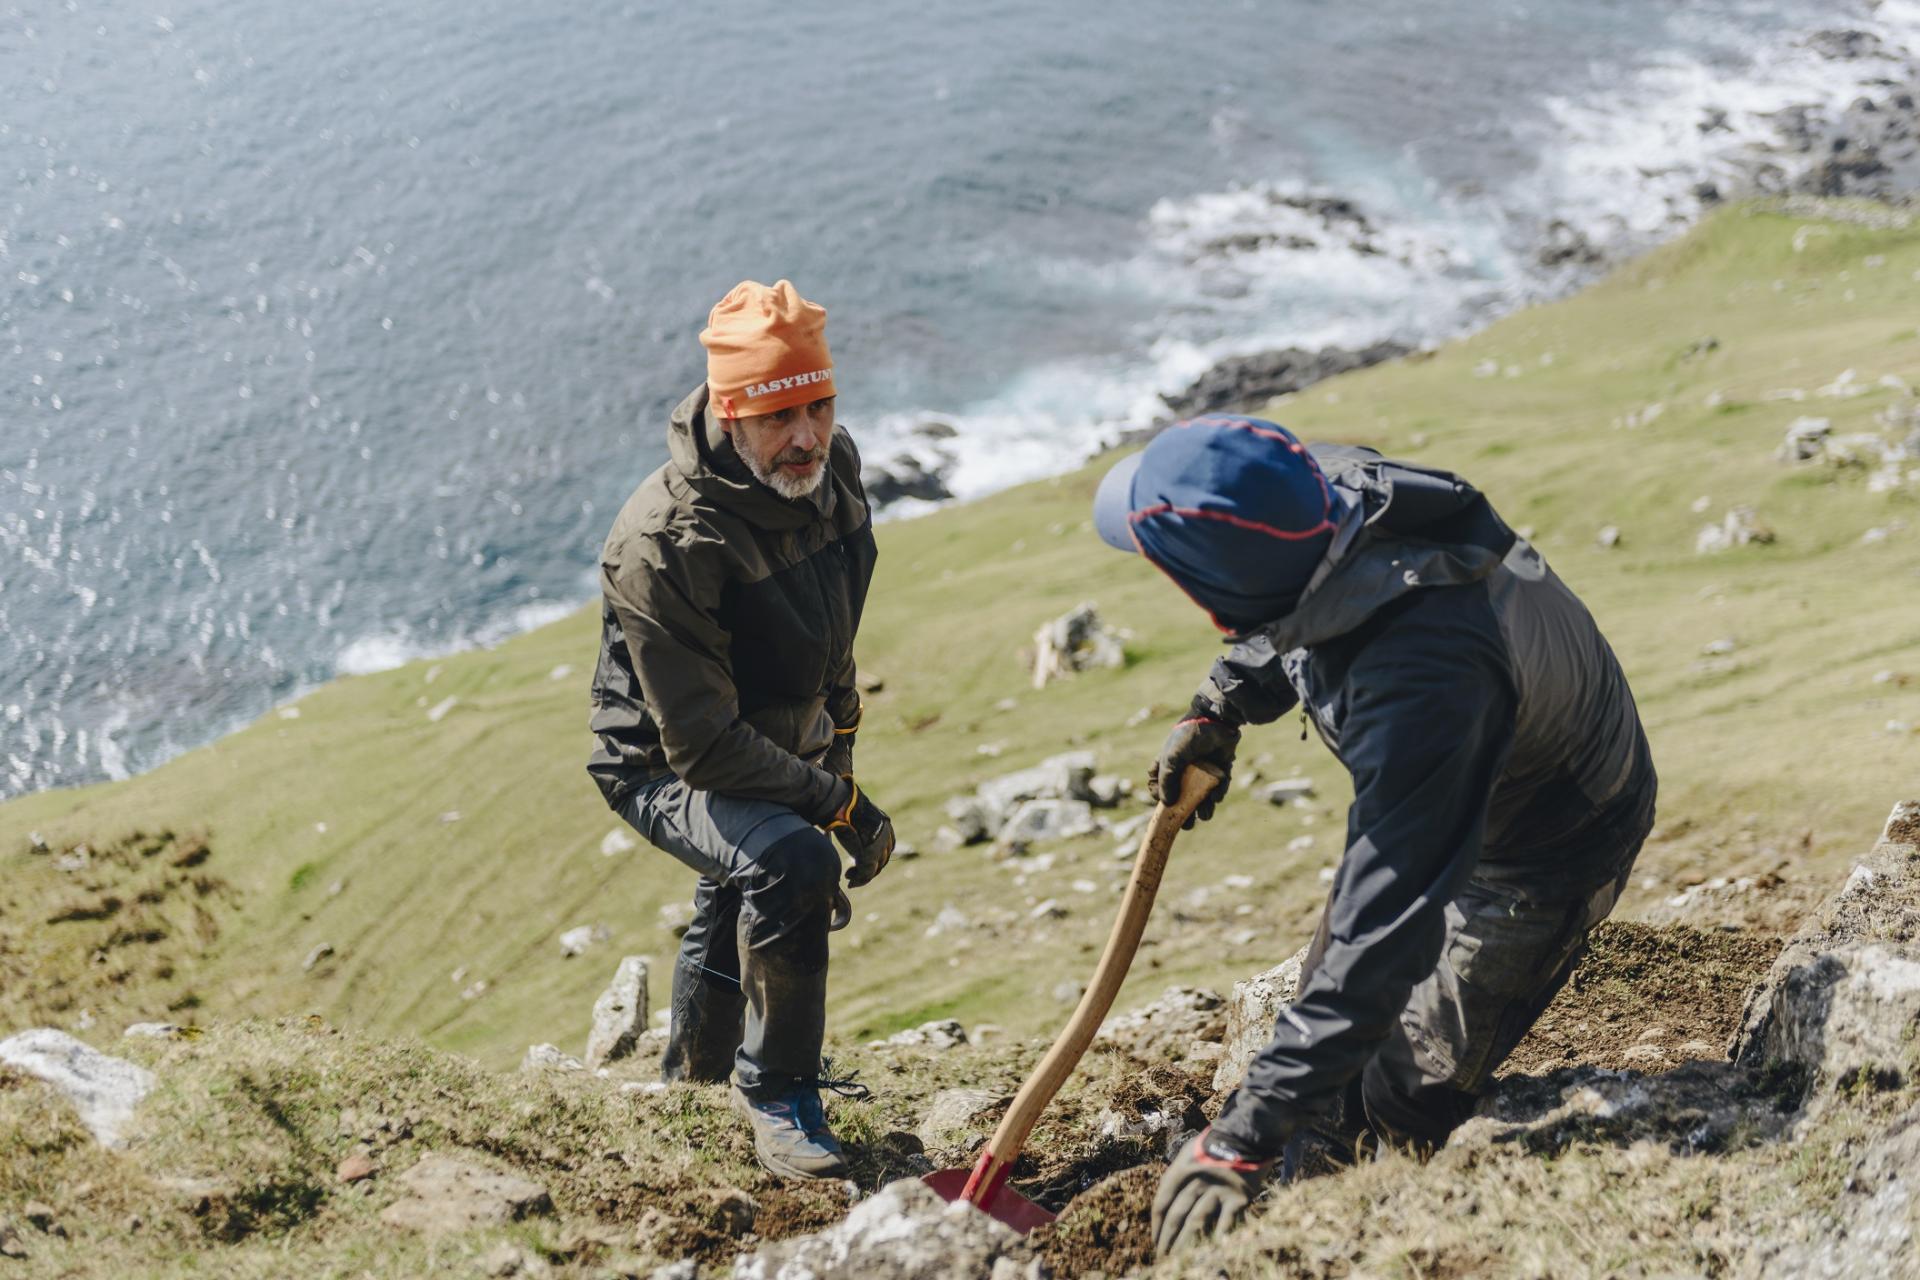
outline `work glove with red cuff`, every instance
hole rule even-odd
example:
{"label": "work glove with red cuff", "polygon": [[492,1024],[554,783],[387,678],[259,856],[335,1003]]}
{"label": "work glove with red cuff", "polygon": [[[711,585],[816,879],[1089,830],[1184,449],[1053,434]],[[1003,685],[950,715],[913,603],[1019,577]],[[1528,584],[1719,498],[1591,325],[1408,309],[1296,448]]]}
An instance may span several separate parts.
{"label": "work glove with red cuff", "polygon": [[855,863],[847,874],[846,882],[849,887],[862,887],[880,873],[891,857],[895,844],[895,837],[890,818],[871,801],[850,775],[845,775],[850,793],[848,799],[820,828],[836,838]]}
{"label": "work glove with red cuff", "polygon": [[1261,1190],[1274,1162],[1249,1158],[1213,1134],[1209,1126],[1183,1148],[1163,1175],[1152,1204],[1151,1223],[1157,1257],[1162,1257],[1207,1239],[1217,1239],[1237,1225]]}
{"label": "work glove with red cuff", "polygon": [[1240,737],[1240,728],[1204,706],[1196,699],[1195,705],[1167,736],[1157,759],[1148,770],[1148,786],[1153,798],[1163,804],[1171,804],[1178,799],[1182,777],[1189,765],[1206,764],[1219,773],[1220,781],[1182,826],[1190,830],[1196,822],[1210,819],[1217,804],[1227,793],[1234,759]]}

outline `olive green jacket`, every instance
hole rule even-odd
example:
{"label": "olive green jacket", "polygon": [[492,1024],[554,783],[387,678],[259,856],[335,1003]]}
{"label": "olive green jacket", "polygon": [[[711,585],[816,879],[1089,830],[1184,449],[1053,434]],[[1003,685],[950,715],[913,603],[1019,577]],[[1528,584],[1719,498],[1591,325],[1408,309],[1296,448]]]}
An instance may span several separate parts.
{"label": "olive green jacket", "polygon": [[616,808],[637,785],[671,771],[693,788],[786,804],[813,821],[827,816],[842,786],[816,762],[831,743],[834,729],[855,723],[859,711],[853,647],[877,553],[852,437],[835,428],[825,482],[809,497],[790,501],[753,479],[708,411],[704,385],[678,405],[668,425],[669,460],[642,483],[618,513],[601,554],[602,640],[592,687],[591,728],[597,739],[587,769]]}

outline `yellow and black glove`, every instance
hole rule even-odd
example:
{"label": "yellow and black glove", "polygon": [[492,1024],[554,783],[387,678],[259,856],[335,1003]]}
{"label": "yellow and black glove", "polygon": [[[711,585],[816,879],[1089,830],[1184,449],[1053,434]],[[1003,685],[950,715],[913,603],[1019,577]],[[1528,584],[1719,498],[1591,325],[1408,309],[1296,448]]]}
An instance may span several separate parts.
{"label": "yellow and black glove", "polygon": [[849,797],[842,807],[821,825],[821,829],[835,836],[855,863],[847,874],[846,882],[849,887],[859,887],[871,881],[887,864],[896,845],[890,817],[869,799],[850,774],[844,776],[849,785]]}

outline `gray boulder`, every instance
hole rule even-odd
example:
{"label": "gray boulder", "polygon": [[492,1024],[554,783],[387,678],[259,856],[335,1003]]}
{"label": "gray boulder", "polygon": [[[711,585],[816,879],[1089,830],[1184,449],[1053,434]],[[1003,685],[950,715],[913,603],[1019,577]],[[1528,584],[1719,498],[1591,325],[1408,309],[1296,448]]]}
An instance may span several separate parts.
{"label": "gray boulder", "polygon": [[395,1227],[427,1234],[454,1232],[478,1226],[516,1221],[553,1210],[547,1189],[527,1179],[494,1170],[469,1159],[434,1153],[424,1156],[398,1180],[409,1194],[380,1213],[381,1220]]}
{"label": "gray boulder", "polygon": [[84,1124],[101,1144],[110,1148],[124,1145],[124,1133],[139,1103],[156,1084],[153,1074],[136,1064],[101,1053],[61,1030],[42,1028],[20,1032],[0,1041],[0,1062],[52,1085],[72,1103]]}
{"label": "gray boulder", "polygon": [[885,1039],[870,1042],[870,1047],[911,1048],[926,1048],[943,1051],[963,1046],[968,1043],[968,1037],[962,1024],[955,1019],[931,1021],[899,1032]]}
{"label": "gray boulder", "polygon": [[649,1014],[648,984],[649,966],[646,957],[628,956],[621,961],[610,985],[595,1001],[592,1012],[593,1021],[586,1052],[585,1064],[589,1069],[632,1055],[648,1026]]}
{"label": "gray boulder", "polygon": [[[1849,948],[1870,944],[1889,949],[1889,957],[1920,958],[1920,855],[1920,800],[1895,805],[1873,850],[1783,947],[1766,979],[1748,998],[1742,1027],[1735,1037],[1734,1056],[1743,1062],[1758,1063],[1775,1053],[1791,1052],[1808,1066],[1813,1055],[1806,1031],[1774,1027],[1797,999],[1825,1000],[1835,984],[1850,985],[1865,958]],[[1821,967],[1821,956],[1835,954],[1835,966]],[[1809,1014],[1803,1009],[1788,1016],[1803,1019]],[[1789,985],[1796,989],[1792,996],[1783,993]]]}
{"label": "gray boulder", "polygon": [[818,1233],[784,1240],[738,1258],[733,1265],[733,1280],[949,1280],[953,1277],[991,1277],[995,1280],[1039,1280],[1043,1273],[1029,1245],[1018,1233],[965,1203],[949,1203],[915,1178],[889,1184],[853,1208],[844,1220]]}
{"label": "gray boulder", "polygon": [[1295,999],[1307,948],[1303,948],[1275,967],[1236,983],[1228,997],[1222,1053],[1212,1082],[1216,1091],[1238,1086],[1257,1053],[1272,1039],[1281,1010]]}

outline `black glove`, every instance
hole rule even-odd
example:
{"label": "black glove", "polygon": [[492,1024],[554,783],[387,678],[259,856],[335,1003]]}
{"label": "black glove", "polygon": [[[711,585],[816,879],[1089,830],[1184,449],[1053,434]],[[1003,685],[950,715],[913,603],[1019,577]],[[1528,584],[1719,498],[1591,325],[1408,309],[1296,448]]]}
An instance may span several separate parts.
{"label": "black glove", "polygon": [[856,703],[854,715],[851,722],[844,727],[836,726],[832,742],[818,765],[838,777],[849,777],[853,772],[853,751],[856,734],[864,715],[864,703]]}
{"label": "black glove", "polygon": [[822,829],[834,835],[855,863],[845,879],[849,887],[860,887],[872,880],[885,866],[893,853],[895,838],[890,819],[848,775],[850,795],[845,804],[822,825]]}
{"label": "black glove", "polygon": [[1240,737],[1239,727],[1224,720],[1196,700],[1196,704],[1168,735],[1157,758],[1147,771],[1150,795],[1163,804],[1171,804],[1179,798],[1181,780],[1187,767],[1196,764],[1209,764],[1221,774],[1219,783],[1182,826],[1191,830],[1196,820],[1210,820],[1218,802],[1227,794],[1233,761]]}
{"label": "black glove", "polygon": [[1208,1127],[1184,1147],[1163,1175],[1153,1202],[1151,1216],[1156,1255],[1162,1257],[1208,1238],[1219,1238],[1237,1224],[1261,1190],[1272,1162],[1252,1160],[1212,1135]]}

